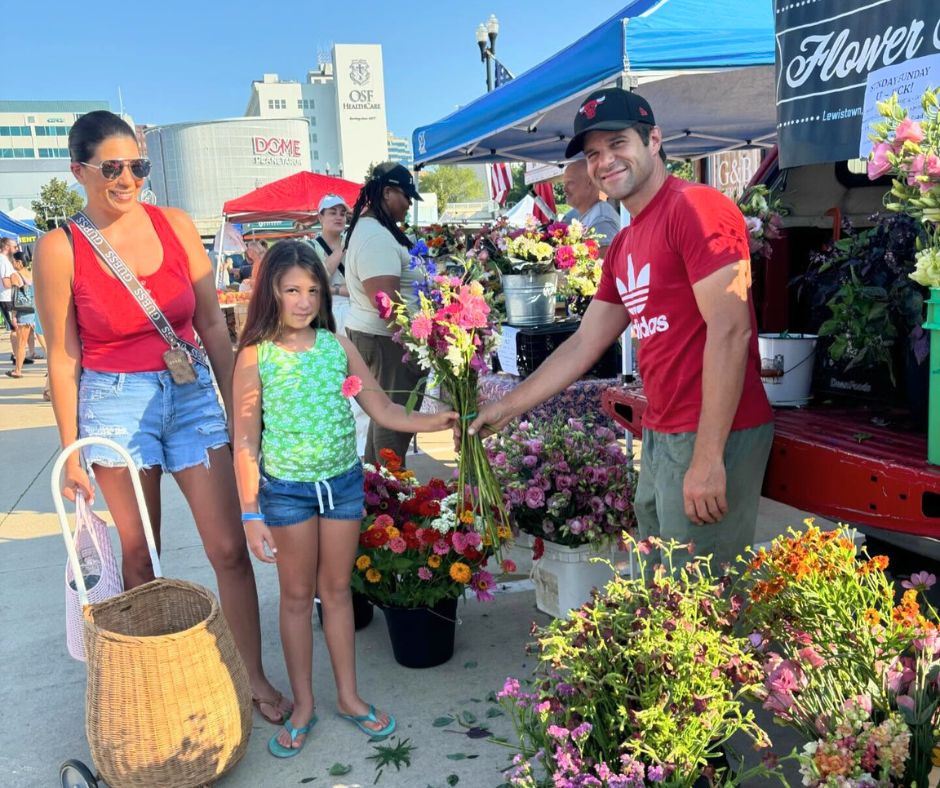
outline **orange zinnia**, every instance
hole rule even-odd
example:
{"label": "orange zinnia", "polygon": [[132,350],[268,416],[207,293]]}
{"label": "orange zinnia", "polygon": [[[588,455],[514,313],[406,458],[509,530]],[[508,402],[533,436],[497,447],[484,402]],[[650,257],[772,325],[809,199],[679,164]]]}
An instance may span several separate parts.
{"label": "orange zinnia", "polygon": [[466,584],[470,581],[472,574],[469,566],[461,562],[456,562],[451,565],[449,572],[450,577],[457,583]]}

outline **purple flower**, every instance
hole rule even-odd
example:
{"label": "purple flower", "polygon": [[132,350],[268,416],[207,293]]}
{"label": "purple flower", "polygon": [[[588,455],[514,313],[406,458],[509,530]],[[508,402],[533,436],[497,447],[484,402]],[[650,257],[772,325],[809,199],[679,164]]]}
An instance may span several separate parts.
{"label": "purple flower", "polygon": [[545,497],[544,492],[541,487],[533,486],[526,489],[525,494],[525,502],[528,507],[534,509],[542,508],[545,503]]}
{"label": "purple flower", "polygon": [[524,466],[530,468],[534,468],[539,462],[537,457],[533,455],[526,455],[522,457],[522,462]]}
{"label": "purple flower", "polygon": [[432,572],[427,566],[423,566],[418,569],[417,573],[420,579],[424,581],[429,581],[432,577]]}
{"label": "purple flower", "polygon": [[565,740],[569,737],[569,733],[568,729],[554,724],[548,727],[547,730],[548,735],[561,741]]}
{"label": "purple flower", "polygon": [[665,777],[665,771],[661,765],[655,765],[657,766],[650,767],[647,773],[648,779],[653,782],[662,782]]}
{"label": "purple flower", "polygon": [[936,583],[937,579],[935,575],[926,571],[922,571],[911,575],[910,580],[904,580],[901,584],[904,589],[912,589],[923,592],[933,587]]}

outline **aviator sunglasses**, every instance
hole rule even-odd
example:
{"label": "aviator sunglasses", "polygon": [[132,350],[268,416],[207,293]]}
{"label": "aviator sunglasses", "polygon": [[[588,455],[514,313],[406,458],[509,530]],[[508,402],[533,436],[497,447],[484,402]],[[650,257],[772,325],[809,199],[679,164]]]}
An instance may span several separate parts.
{"label": "aviator sunglasses", "polygon": [[123,160],[115,159],[102,161],[100,165],[86,162],[80,163],[84,166],[89,166],[100,170],[103,177],[107,180],[116,180],[122,173],[125,166],[129,166],[133,177],[137,179],[143,179],[149,176],[151,169],[151,160],[144,158]]}

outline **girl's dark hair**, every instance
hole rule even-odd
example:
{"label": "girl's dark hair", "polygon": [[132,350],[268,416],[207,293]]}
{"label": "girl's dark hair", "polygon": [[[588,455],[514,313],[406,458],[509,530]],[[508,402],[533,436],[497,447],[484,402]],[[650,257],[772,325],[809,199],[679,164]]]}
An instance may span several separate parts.
{"label": "girl's dark hair", "polygon": [[348,249],[349,242],[361,214],[367,207],[374,218],[390,232],[398,243],[408,249],[412,246],[411,242],[385,210],[383,203],[383,189],[390,184],[379,177],[373,177],[363,185],[353,209],[352,216],[346,237],[344,249]]}
{"label": "girl's dark hair", "polygon": [[97,147],[107,138],[118,136],[130,137],[136,141],[136,134],[127,122],[117,115],[105,110],[97,110],[82,115],[72,126],[68,136],[68,147],[71,161],[75,163],[86,162],[93,158]]}
{"label": "girl's dark hair", "polygon": [[318,283],[321,290],[319,311],[310,324],[314,328],[325,328],[335,334],[336,326],[332,311],[332,299],[329,280],[326,270],[314,251],[308,244],[298,241],[282,241],[277,243],[266,253],[254,274],[254,283],[246,321],[239,342],[238,351],[261,342],[275,340],[280,332],[280,302],[278,291],[280,280],[290,268],[299,267],[309,273]]}

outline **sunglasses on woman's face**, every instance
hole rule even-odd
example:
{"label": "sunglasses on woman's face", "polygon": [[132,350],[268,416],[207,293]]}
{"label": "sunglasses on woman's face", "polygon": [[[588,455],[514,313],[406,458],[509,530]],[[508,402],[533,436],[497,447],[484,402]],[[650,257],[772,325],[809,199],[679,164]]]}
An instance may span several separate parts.
{"label": "sunglasses on woman's face", "polygon": [[100,165],[86,162],[82,162],[83,165],[93,167],[100,170],[103,177],[107,180],[116,180],[122,173],[125,166],[129,166],[133,177],[137,179],[143,179],[149,176],[151,169],[151,160],[144,158],[123,160],[119,159],[106,160],[102,161]]}

